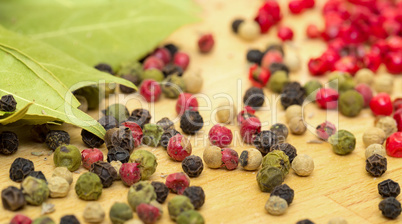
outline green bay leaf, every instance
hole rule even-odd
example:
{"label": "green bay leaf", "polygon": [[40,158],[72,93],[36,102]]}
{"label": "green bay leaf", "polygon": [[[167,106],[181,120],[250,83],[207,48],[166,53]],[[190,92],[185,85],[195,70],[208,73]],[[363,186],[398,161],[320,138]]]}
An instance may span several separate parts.
{"label": "green bay leaf", "polygon": [[15,122],[19,120],[24,117],[27,112],[29,108],[33,103],[31,102],[32,103],[28,103],[22,108],[12,114],[11,115],[4,118],[0,119],[0,124],[4,125]]}

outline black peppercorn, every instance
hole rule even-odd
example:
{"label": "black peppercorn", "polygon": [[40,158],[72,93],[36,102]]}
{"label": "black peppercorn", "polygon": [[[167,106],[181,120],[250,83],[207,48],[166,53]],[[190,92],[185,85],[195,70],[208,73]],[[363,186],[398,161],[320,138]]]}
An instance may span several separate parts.
{"label": "black peppercorn", "polygon": [[95,64],[94,68],[100,71],[105,72],[106,72],[113,75],[113,71],[112,67],[108,64],[104,63],[100,63],[96,65]]}
{"label": "black peppercorn", "polygon": [[59,130],[52,130],[47,134],[45,142],[48,146],[50,148],[53,150],[54,150],[61,145],[65,144],[66,145],[70,144],[70,138],[69,134],[65,131]]}
{"label": "black peppercorn", "polygon": [[285,109],[292,105],[302,105],[304,101],[305,97],[305,89],[297,82],[291,82],[284,86],[281,96],[281,103],[282,105]]}
{"label": "black peppercorn", "polygon": [[48,134],[49,130],[47,125],[45,124],[41,125],[36,125],[32,127],[31,132],[31,136],[33,140],[40,143],[44,143],[46,139],[46,135]]}
{"label": "black peppercorn", "polygon": [[147,124],[151,121],[150,120],[152,117],[149,112],[148,110],[144,109],[137,109],[132,112],[130,117],[127,119],[130,121],[132,121],[136,123],[143,129],[145,124]]}
{"label": "black peppercorn", "polygon": [[156,123],[158,125],[165,131],[170,130],[175,128],[174,125],[173,120],[172,122],[169,118],[165,117],[163,118]]}
{"label": "black peppercorn", "polygon": [[202,188],[198,186],[190,186],[192,187],[188,187],[184,190],[183,195],[189,198],[195,209],[197,209],[201,208],[205,201],[205,194]]}
{"label": "black peppercorn", "polygon": [[186,157],[182,162],[182,168],[185,173],[190,177],[197,177],[202,173],[203,169],[203,162],[201,158],[198,156],[193,155]]}
{"label": "black peppercorn", "polygon": [[174,44],[171,43],[164,45],[164,49],[165,47],[170,53],[172,57],[175,55],[178,50],[178,47]]}
{"label": "black peppercorn", "polygon": [[157,201],[162,204],[163,203],[164,203],[169,193],[169,189],[164,183],[156,181],[152,181],[151,184],[154,188],[155,192],[157,196],[156,201]]}
{"label": "black peppercorn", "polygon": [[289,158],[290,163],[292,163],[292,162],[297,155],[297,151],[295,147],[292,145],[288,143],[279,143],[281,144],[276,144],[271,147],[271,151],[276,150],[280,150],[284,152]]}
{"label": "black peppercorn", "polygon": [[83,128],[81,132],[82,140],[88,147],[93,148],[97,148],[104,144],[104,140],[100,138],[94,134],[84,129]]}
{"label": "black peppercorn", "polygon": [[66,215],[62,217],[60,221],[60,224],[80,224],[80,223],[77,218],[73,215]]}
{"label": "black peppercorn", "polygon": [[116,118],[112,116],[104,116],[100,118],[98,122],[104,127],[106,131],[110,129],[114,128],[118,126],[118,123]]}
{"label": "black peppercorn", "polygon": [[0,134],[0,153],[2,154],[9,155],[14,153],[18,150],[19,142],[18,136],[14,133],[9,131],[5,131]]}
{"label": "black peppercorn", "polygon": [[247,52],[247,57],[246,55],[247,61],[248,61],[252,63],[255,63],[259,65],[261,64],[261,61],[264,54],[259,50],[257,49],[252,49]]}
{"label": "black peppercorn", "polygon": [[283,184],[275,187],[271,193],[271,196],[278,196],[286,200],[289,206],[292,202],[294,197],[294,190],[290,188],[287,184]]}
{"label": "black peppercorn", "polygon": [[203,126],[204,123],[203,120],[202,116],[200,115],[198,111],[186,110],[188,111],[185,111],[180,120],[180,128],[182,129],[185,134],[189,134],[192,135],[199,131]]}
{"label": "black peppercorn", "polygon": [[366,159],[366,171],[375,177],[379,177],[383,174],[384,174],[387,169],[387,159],[384,157],[378,154],[373,154],[373,155]]}
{"label": "black peppercorn", "polygon": [[45,176],[42,171],[32,171],[27,175],[29,176],[36,177],[34,178],[45,180],[43,181],[47,182],[47,180]]}
{"label": "black peppercorn", "polygon": [[243,103],[246,105],[253,107],[253,109],[257,109],[263,105],[265,98],[263,91],[261,88],[254,87],[250,87],[246,92],[243,98]]}
{"label": "black peppercorn", "polygon": [[378,191],[381,196],[385,198],[388,197],[397,197],[400,193],[400,187],[398,183],[390,179],[388,179],[383,181],[378,184]]}
{"label": "black peppercorn", "polygon": [[231,26],[232,30],[234,33],[238,33],[238,29],[241,23],[245,22],[244,21],[243,19],[236,19],[232,22]]}
{"label": "black peppercorn", "polygon": [[283,46],[279,44],[272,44],[268,46],[264,53],[265,54],[270,51],[274,50],[279,51],[282,55],[283,57],[284,55],[284,53]]}
{"label": "black peppercorn", "polygon": [[13,95],[9,94],[11,95],[5,95],[1,97],[0,102],[0,110],[3,111],[8,112],[12,112],[16,110],[16,107],[17,103],[14,98]]}
{"label": "black peppercorn", "polygon": [[270,64],[269,68],[270,74],[274,74],[275,72],[280,70],[285,72],[287,76],[288,74],[289,76],[289,69],[285,64],[281,63],[278,63],[274,62]]}
{"label": "black peppercorn", "polygon": [[384,216],[390,219],[396,219],[401,213],[401,205],[399,201],[398,201],[393,197],[390,197],[386,198],[379,203],[379,208],[382,212],[383,216]]}
{"label": "black peppercorn", "polygon": [[164,132],[161,137],[160,144],[162,146],[166,149],[167,149],[168,143],[170,139],[171,138],[176,135],[181,133],[174,129],[169,129],[171,130],[164,131]]}
{"label": "black peppercorn", "polygon": [[9,172],[10,179],[16,182],[22,182],[25,177],[31,172],[34,171],[34,165],[32,161],[24,158],[20,158],[20,156],[18,159],[17,157],[11,165]]}
{"label": "black peppercorn", "polygon": [[24,197],[23,192],[19,189],[13,186],[10,186],[2,190],[1,196],[2,202],[4,209],[12,211],[15,211],[20,209],[24,207],[26,203],[26,201]]}
{"label": "black peppercorn", "polygon": [[165,78],[171,75],[173,75],[182,76],[183,74],[183,69],[180,67],[176,65],[173,64],[169,64],[165,66],[162,70],[162,72]]}
{"label": "black peppercorn", "polygon": [[263,154],[261,155],[265,155],[271,151],[272,151],[271,148],[273,145],[277,144],[277,137],[274,132],[268,131],[261,131],[260,133],[256,134],[254,139],[253,143],[258,150]]}
{"label": "black peppercorn", "polygon": [[106,188],[110,187],[113,183],[114,180],[118,178],[117,177],[118,175],[116,170],[110,163],[102,161],[97,161],[91,165],[90,172],[94,173],[100,177],[103,187]]}
{"label": "black peppercorn", "polygon": [[130,152],[134,149],[134,141],[131,130],[127,127],[121,126],[122,127],[118,128],[111,129],[106,132],[105,139],[106,146],[109,150],[112,147],[119,147]]}
{"label": "black peppercorn", "polygon": [[312,222],[312,221],[308,219],[303,219],[305,220],[301,220],[296,223],[297,224],[314,224],[314,222]]}
{"label": "black peppercorn", "polygon": [[110,164],[111,161],[119,161],[122,163],[126,163],[129,161],[130,153],[126,150],[117,146],[113,146],[108,149],[107,160]]}
{"label": "black peppercorn", "polygon": [[288,128],[284,124],[280,123],[276,123],[271,126],[270,131],[271,131],[276,134],[278,141],[278,143],[284,143],[287,137],[289,132]]}
{"label": "black peppercorn", "polygon": [[[140,85],[141,81],[140,77],[137,75],[125,74],[127,75],[122,75],[121,78],[125,79],[131,82],[135,85],[137,86]],[[136,90],[134,88],[128,87],[124,85],[119,85],[120,91],[123,93],[127,93],[125,94],[136,92]]]}

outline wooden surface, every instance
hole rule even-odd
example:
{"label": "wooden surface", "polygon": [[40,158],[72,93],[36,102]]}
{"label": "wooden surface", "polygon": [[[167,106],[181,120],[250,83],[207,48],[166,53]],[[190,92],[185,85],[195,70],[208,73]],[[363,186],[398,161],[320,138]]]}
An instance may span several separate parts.
{"label": "wooden surface", "polygon": [[[394,221],[384,219],[377,206],[381,199],[377,191],[377,184],[381,181],[390,178],[402,184],[402,160],[388,157],[388,170],[381,178],[374,178],[366,173],[364,149],[361,138],[365,129],[373,127],[373,117],[369,109],[363,110],[357,118],[346,118],[333,111],[326,113],[317,109],[314,104],[305,106],[306,122],[313,127],[327,119],[333,121],[339,129],[346,129],[354,133],[357,139],[357,147],[351,154],[344,156],[334,155],[329,144],[306,144],[308,140],[316,139],[312,133],[308,132],[301,136],[289,135],[288,142],[296,147],[299,154],[309,154],[315,161],[315,170],[310,177],[299,177],[291,170],[284,182],[295,190],[295,198],[285,215],[277,217],[267,214],[263,207],[270,194],[260,192],[255,179],[256,172],[243,171],[240,167],[233,171],[223,169],[213,170],[206,167],[200,177],[191,179],[191,186],[202,186],[206,194],[206,202],[200,210],[207,223],[294,223],[300,219],[309,218],[316,223],[327,223],[330,218],[340,216],[346,218],[349,223],[397,223],[401,221],[401,217]],[[248,66],[245,58],[246,50],[254,46],[263,50],[269,42],[276,41],[276,28],[272,28],[268,35],[261,36],[256,42],[245,42],[233,35],[230,29],[231,22],[235,17],[252,18],[261,2],[248,0],[224,1],[199,1],[203,9],[202,16],[204,22],[183,28],[172,35],[169,39],[191,55],[190,72],[200,72],[204,78],[204,85],[200,97],[201,113],[207,125],[195,136],[191,136],[194,154],[202,157],[203,150],[208,140],[206,136],[215,119],[212,115],[219,99],[212,98],[222,93],[229,94],[237,105],[241,105],[242,94],[250,85],[247,79]],[[318,9],[308,11],[299,16],[290,16],[286,8],[282,7],[284,15],[283,23],[294,28],[296,40],[286,46],[286,50],[296,50],[303,59],[302,69],[296,74],[291,74],[291,79],[305,82],[309,77],[306,67],[306,60],[313,56],[318,56],[325,48],[324,42],[307,40],[304,35],[307,24],[312,23],[321,25],[322,19]],[[51,156],[31,156],[32,151],[50,152],[45,145],[34,143],[30,140],[27,128],[12,129],[17,132],[21,140],[19,151],[11,156],[0,156],[0,190],[10,185],[19,186],[19,184],[11,181],[8,176],[9,166],[16,157],[23,157],[33,160],[36,170],[41,170],[49,179],[54,168]],[[109,102],[126,102],[130,111],[142,107],[150,109],[153,123],[166,116],[177,121],[176,113],[174,108],[175,100],[163,98],[153,106],[149,106],[138,98],[137,93],[128,96],[112,97]],[[74,180],[67,198],[59,199],[48,199],[47,202],[55,204],[57,211],[49,215],[58,222],[63,215],[74,214],[83,222],[82,212],[87,202],[79,199],[74,192],[74,185],[79,175],[88,171],[81,167],[74,175]],[[285,122],[283,108],[277,102],[278,96],[265,89],[265,92],[272,103],[266,102],[264,110],[258,111],[257,115],[264,123],[263,129],[268,129],[272,123]],[[153,152],[157,156],[159,165],[150,180],[164,181],[163,175],[182,171],[180,162],[171,161],[163,147],[151,148],[141,147]],[[99,201],[107,213],[115,201],[125,202],[128,189],[118,180],[110,188],[104,189]],[[203,32],[212,32],[215,36],[216,44],[212,54],[201,55],[197,52],[196,41]],[[82,149],[86,148],[80,137],[80,129],[72,126],[65,125],[60,128],[68,131],[72,138],[71,143]],[[27,206],[20,212],[35,219],[40,216],[41,207]],[[6,211],[0,206],[0,223],[6,223],[17,213]],[[253,146],[241,144],[238,140],[231,147],[240,154],[242,150]],[[167,202],[163,204],[164,214],[159,223],[172,223],[167,213]],[[237,138],[239,129],[236,125],[229,125]],[[397,80],[395,88],[400,92],[400,80]],[[90,113],[97,119],[100,115],[99,111]],[[104,223],[111,223],[107,215]],[[107,150],[103,145],[102,150],[106,156]],[[168,201],[175,195],[170,193]],[[180,131],[179,124],[175,127]],[[2,131],[7,129],[0,126]]]}

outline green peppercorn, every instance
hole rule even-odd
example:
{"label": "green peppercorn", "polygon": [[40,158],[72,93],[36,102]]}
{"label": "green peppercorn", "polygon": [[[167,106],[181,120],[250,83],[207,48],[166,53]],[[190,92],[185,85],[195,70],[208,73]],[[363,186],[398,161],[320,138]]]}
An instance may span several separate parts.
{"label": "green peppercorn", "polygon": [[86,172],[79,177],[76,183],[75,188],[76,193],[80,199],[87,200],[98,200],[102,193],[102,190],[103,186],[100,178],[95,174],[90,172]]}
{"label": "green peppercorn", "polygon": [[281,93],[283,89],[284,86],[290,82],[289,78],[285,71],[281,70],[277,70],[279,71],[274,72],[270,78],[269,81],[268,86],[270,90],[276,93]]}
{"label": "green peppercorn", "polygon": [[190,210],[183,212],[178,215],[176,221],[177,224],[204,224],[205,222],[203,216],[197,211],[193,210]]}
{"label": "green peppercorn", "polygon": [[100,100],[99,99],[99,89],[97,86],[93,85],[91,86],[86,86],[74,91],[74,95],[75,94],[85,97],[87,101],[88,105],[88,109],[90,110],[98,108]]}
{"label": "green peppercorn", "polygon": [[127,61],[129,62],[125,62],[120,65],[116,74],[116,76],[123,77],[121,76],[127,75],[131,75],[139,78],[140,80],[144,72],[143,67],[141,63],[137,61]]}
{"label": "green peppercorn", "polygon": [[138,149],[131,154],[129,161],[131,163],[139,163],[140,167],[141,177],[142,181],[147,179],[154,173],[155,173],[157,165],[158,165],[157,160],[154,154],[146,150]]}
{"label": "green peppercorn", "polygon": [[316,96],[315,91],[321,88],[322,88],[322,84],[317,80],[311,80],[306,83],[305,82],[304,88],[306,92],[307,99],[309,99],[314,100]]}
{"label": "green peppercorn", "polygon": [[49,196],[50,192],[48,187],[45,181],[41,179],[35,178],[31,176],[29,176],[25,178],[21,184],[21,188],[23,192],[25,199],[29,204],[34,205],[40,205],[45,201],[46,201]]}
{"label": "green peppercorn", "polygon": [[163,130],[161,126],[154,124],[146,124],[145,126],[144,124],[142,143],[144,144],[153,147],[157,147],[159,143],[163,133]]}
{"label": "green peppercorn", "polygon": [[144,80],[149,79],[154,80],[158,82],[162,82],[164,78],[164,76],[162,72],[160,70],[156,69],[147,69],[149,70],[145,70],[142,76],[142,80]]}
{"label": "green peppercorn", "polygon": [[136,208],[139,204],[144,203],[149,203],[157,198],[154,188],[151,184],[145,181],[141,181],[131,186],[128,192],[127,198],[129,204],[134,211],[136,211]]}
{"label": "green peppercorn", "polygon": [[352,76],[350,74],[342,72],[336,71],[334,72],[332,72],[329,77],[329,84],[330,88],[332,88],[336,90],[340,93],[342,93],[348,90],[354,89],[355,85],[356,85],[354,80]]}
{"label": "green peppercorn", "polygon": [[178,98],[179,94],[184,91],[185,91],[185,83],[182,77],[181,77],[177,75],[172,75],[170,76],[169,76],[163,81],[162,86],[162,91],[164,95],[168,98]]}
{"label": "green peppercorn", "polygon": [[114,104],[112,105],[111,105],[106,109],[105,114],[107,116],[112,116],[120,123],[128,119],[129,115],[129,112],[125,105],[121,104]]}
{"label": "green peppercorn", "polygon": [[351,132],[344,130],[339,130],[333,135],[329,137],[328,142],[332,145],[333,151],[337,154],[343,155],[347,154],[351,152],[355,149],[356,142],[356,138],[355,137]]}
{"label": "green peppercorn", "polygon": [[349,117],[353,117],[358,115],[363,108],[364,104],[364,100],[361,94],[354,90],[348,90],[340,94],[339,101],[339,109],[342,114]]}
{"label": "green peppercorn", "polygon": [[110,209],[109,216],[113,224],[123,224],[124,222],[129,220],[133,218],[133,213],[130,207],[130,206],[125,203],[123,203],[115,202]]}
{"label": "green peppercorn", "polygon": [[284,177],[283,173],[279,168],[275,167],[268,166],[263,168],[257,173],[257,175],[256,179],[261,191],[266,192],[271,192],[276,186],[280,185],[284,181]]}
{"label": "green peppercorn", "polygon": [[52,221],[54,220],[49,217],[43,216],[45,217],[40,217],[33,220],[32,223],[33,224],[56,224],[56,222]]}
{"label": "green peppercorn", "polygon": [[65,167],[70,171],[74,171],[78,170],[81,164],[81,154],[78,148],[72,145],[60,145],[55,151],[53,156],[53,160],[56,167]]}
{"label": "green peppercorn", "polygon": [[288,174],[289,173],[290,165],[289,158],[283,151],[279,150],[274,150],[272,151],[263,157],[262,164],[262,168],[267,167],[276,167],[280,169],[283,173],[284,176]]}
{"label": "green peppercorn", "polygon": [[193,205],[188,197],[182,195],[178,195],[168,202],[168,210],[170,218],[175,221],[180,214],[186,211],[193,210],[194,210],[194,206]]}

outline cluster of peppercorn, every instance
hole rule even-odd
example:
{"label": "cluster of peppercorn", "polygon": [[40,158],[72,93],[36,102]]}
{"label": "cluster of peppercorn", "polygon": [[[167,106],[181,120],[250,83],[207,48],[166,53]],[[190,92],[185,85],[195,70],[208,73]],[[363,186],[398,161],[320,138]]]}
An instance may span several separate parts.
{"label": "cluster of peppercorn", "polygon": [[383,181],[378,184],[378,193],[384,198],[379,204],[379,208],[384,216],[387,218],[392,219],[396,219],[401,213],[401,204],[396,198],[400,193],[400,187],[398,183],[390,179],[388,179]]}

